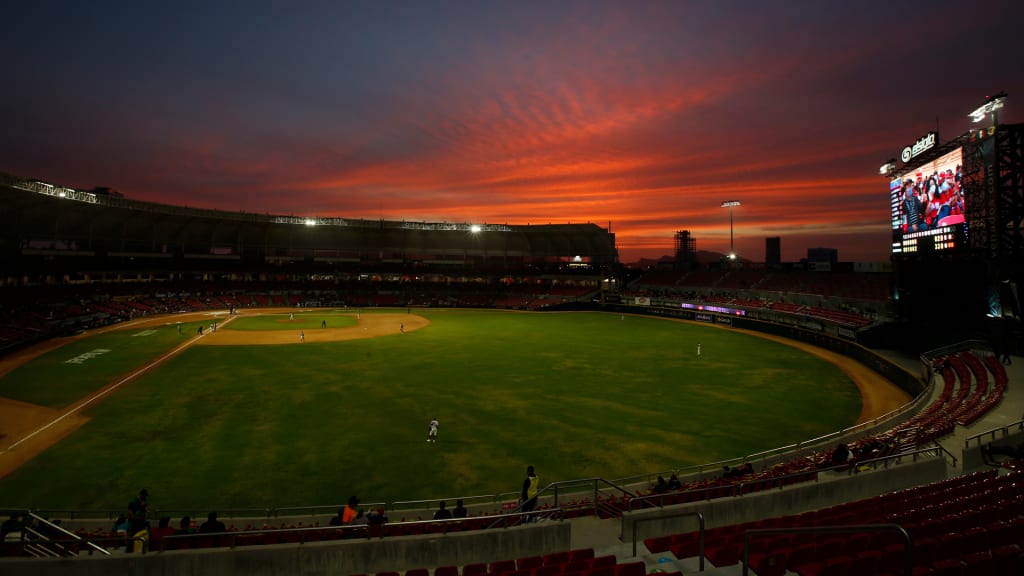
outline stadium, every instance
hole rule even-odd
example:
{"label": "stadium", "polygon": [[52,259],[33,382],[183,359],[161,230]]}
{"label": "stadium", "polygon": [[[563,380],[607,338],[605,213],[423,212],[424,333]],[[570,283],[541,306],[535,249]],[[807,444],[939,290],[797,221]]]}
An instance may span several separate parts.
{"label": "stadium", "polygon": [[[629,271],[618,260],[613,232],[593,224],[533,225],[355,220],[218,211],[136,201],[105,190],[83,190],[7,175],[0,191],[2,283],[0,487],[6,509],[3,573],[332,574],[639,576],[646,573],[864,574],[1006,574],[1020,568],[1024,513],[1016,450],[1024,432],[1019,366],[1002,362],[1019,353],[1014,342],[1021,217],[1022,128],[1012,124],[966,135],[892,168],[893,272],[780,270],[730,265]],[[912,230],[902,204],[904,177],[927,166],[943,173],[950,153],[958,153],[968,200],[960,221]],[[926,289],[940,282],[960,299],[939,322],[932,310],[946,298]],[[466,517],[434,517],[442,503],[465,502]],[[520,493],[525,468],[536,465],[541,484]],[[195,530],[213,512],[229,524],[220,531]],[[185,518],[181,534],[165,531],[159,520]],[[440,422],[439,442],[431,444],[425,426],[435,416]],[[344,523],[346,500],[364,514]]]}

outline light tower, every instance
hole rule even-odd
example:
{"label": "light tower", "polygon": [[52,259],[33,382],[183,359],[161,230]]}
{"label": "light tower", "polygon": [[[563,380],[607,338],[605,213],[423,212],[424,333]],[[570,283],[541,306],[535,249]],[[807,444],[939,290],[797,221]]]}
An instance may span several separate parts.
{"label": "light tower", "polygon": [[729,257],[732,261],[736,258],[734,247],[733,224],[733,208],[741,205],[741,202],[736,200],[728,201],[722,202],[721,207],[725,208],[728,207],[730,215],[730,252]]}
{"label": "light tower", "polygon": [[998,125],[998,110],[1003,108],[1005,100],[1008,96],[1006,92],[1002,92],[986,98],[985,104],[971,112],[969,115],[973,122],[978,123],[990,116],[994,127]]}

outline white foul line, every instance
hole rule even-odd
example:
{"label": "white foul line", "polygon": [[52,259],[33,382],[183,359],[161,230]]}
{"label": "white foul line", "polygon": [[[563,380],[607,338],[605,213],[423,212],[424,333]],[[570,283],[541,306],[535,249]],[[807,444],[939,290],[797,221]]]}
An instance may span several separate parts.
{"label": "white foul line", "polygon": [[[41,433],[96,401],[112,392],[121,386],[154,367],[186,348],[202,337],[208,335],[210,330],[201,335],[195,336],[178,347],[163,355],[156,360],[107,387],[102,389],[76,406],[50,422],[38,428],[26,436],[9,446],[5,451],[10,451],[28,440]],[[236,317],[230,315],[222,324],[226,324]]]}

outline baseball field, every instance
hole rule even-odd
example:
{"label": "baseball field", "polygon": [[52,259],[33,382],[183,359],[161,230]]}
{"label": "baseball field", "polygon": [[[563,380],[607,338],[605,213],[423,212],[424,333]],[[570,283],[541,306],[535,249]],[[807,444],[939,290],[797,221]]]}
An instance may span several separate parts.
{"label": "baseball field", "polygon": [[[535,465],[543,483],[594,476],[616,479],[742,456],[823,435],[892,410],[910,398],[862,366],[824,350],[711,325],[611,313],[535,313],[436,309],[418,310],[291,309],[187,314],[137,320],[81,336],[57,340],[0,361],[0,506],[85,509],[121,508],[142,487],[149,489],[151,506],[164,509],[269,508],[340,503],[355,493],[365,502],[446,498],[517,491],[527,464]],[[426,443],[427,423],[434,417],[440,422],[438,443]]]}

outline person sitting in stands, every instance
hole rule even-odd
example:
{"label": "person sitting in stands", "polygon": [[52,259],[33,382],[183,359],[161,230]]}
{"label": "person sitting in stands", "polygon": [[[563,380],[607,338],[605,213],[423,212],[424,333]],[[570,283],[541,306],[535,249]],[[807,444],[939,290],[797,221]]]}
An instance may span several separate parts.
{"label": "person sitting in stands", "polygon": [[848,465],[852,459],[852,454],[848,446],[843,443],[839,443],[832,453],[830,459],[830,467],[842,467]]}
{"label": "person sitting in stands", "polygon": [[436,520],[440,520],[451,519],[452,515],[450,511],[446,509],[446,503],[443,499],[442,501],[440,501],[438,510],[434,512],[433,519]]}
{"label": "person sitting in stands", "polygon": [[216,511],[213,511],[208,514],[208,520],[202,524],[199,529],[199,533],[217,533],[226,531],[226,527],[223,522],[218,520]]}
{"label": "person sitting in stands", "polygon": [[118,535],[127,535],[131,528],[131,524],[129,519],[126,515],[122,514],[116,518],[114,523],[113,532]]}
{"label": "person sitting in stands", "polygon": [[366,515],[367,519],[367,523],[372,526],[378,526],[383,524],[388,521],[384,508],[380,508],[378,509],[369,511]]}
{"label": "person sitting in stands", "polygon": [[193,534],[194,532],[192,525],[190,516],[183,516],[180,520],[179,524],[179,528],[174,530],[172,535],[176,535]]}
{"label": "person sitting in stands", "polygon": [[682,485],[680,481],[674,472],[670,477],[668,484],[668,489],[674,491],[682,489]]}
{"label": "person sitting in stands", "polygon": [[738,478],[744,476],[753,474],[754,472],[753,466],[748,462],[736,467],[731,468],[728,466],[724,466],[723,478]]}
{"label": "person sitting in stands", "polygon": [[149,548],[152,550],[159,550],[159,542],[164,536],[168,536],[174,533],[174,529],[169,526],[170,517],[164,516],[159,519],[158,527],[150,531],[150,544]]}
{"label": "person sitting in stands", "polygon": [[342,524],[346,525],[354,523],[357,519],[362,518],[363,512],[357,508],[360,500],[354,495],[350,497],[346,506],[342,512]]}
{"label": "person sitting in stands", "polygon": [[458,499],[455,507],[452,511],[452,516],[455,518],[463,518],[467,517],[467,510],[464,505],[462,499]]}
{"label": "person sitting in stands", "polygon": [[345,507],[338,508],[337,515],[332,516],[329,522],[329,526],[339,526],[343,524],[343,518]]}
{"label": "person sitting in stands", "polygon": [[668,491],[668,484],[663,476],[659,475],[655,484],[652,488],[652,492],[659,494],[664,493]]}

